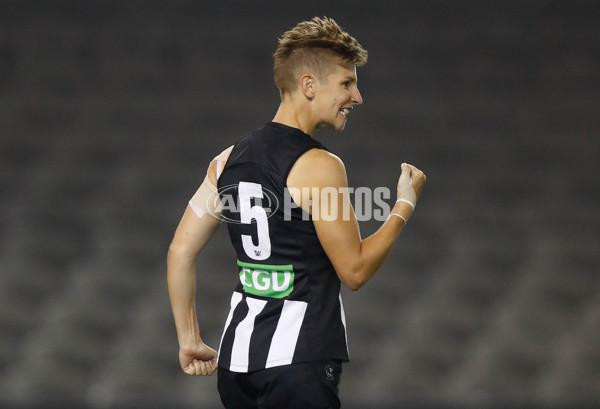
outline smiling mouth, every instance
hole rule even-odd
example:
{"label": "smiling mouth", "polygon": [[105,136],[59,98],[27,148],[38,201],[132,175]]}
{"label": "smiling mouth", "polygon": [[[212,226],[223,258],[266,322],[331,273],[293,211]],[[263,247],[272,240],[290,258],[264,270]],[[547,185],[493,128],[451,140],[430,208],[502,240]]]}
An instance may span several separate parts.
{"label": "smiling mouth", "polygon": [[345,117],[347,117],[351,109],[352,108],[342,108],[341,110],[340,108],[340,113]]}

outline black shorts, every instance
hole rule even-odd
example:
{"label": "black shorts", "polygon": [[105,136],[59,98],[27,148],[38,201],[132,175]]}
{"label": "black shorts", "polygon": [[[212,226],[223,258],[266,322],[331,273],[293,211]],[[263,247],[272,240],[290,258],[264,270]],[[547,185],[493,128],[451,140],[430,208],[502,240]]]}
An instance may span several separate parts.
{"label": "black shorts", "polygon": [[246,373],[240,373],[232,372],[222,368],[218,368],[218,387],[222,402],[227,409],[339,409],[341,405],[338,395],[342,366],[341,361],[324,361],[293,364]]}

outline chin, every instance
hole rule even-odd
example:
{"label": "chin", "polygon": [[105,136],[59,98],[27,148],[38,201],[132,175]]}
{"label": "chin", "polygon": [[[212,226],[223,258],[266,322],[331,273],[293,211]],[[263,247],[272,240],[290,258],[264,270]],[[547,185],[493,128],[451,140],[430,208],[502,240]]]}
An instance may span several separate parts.
{"label": "chin", "polygon": [[340,121],[337,117],[335,121],[329,122],[324,121],[318,124],[316,128],[317,129],[327,129],[331,130],[340,131],[344,130],[347,121],[344,117],[344,121]]}
{"label": "chin", "polygon": [[344,117],[343,121],[336,123],[335,129],[338,131],[343,131],[345,128],[347,121],[346,117],[345,119]]}

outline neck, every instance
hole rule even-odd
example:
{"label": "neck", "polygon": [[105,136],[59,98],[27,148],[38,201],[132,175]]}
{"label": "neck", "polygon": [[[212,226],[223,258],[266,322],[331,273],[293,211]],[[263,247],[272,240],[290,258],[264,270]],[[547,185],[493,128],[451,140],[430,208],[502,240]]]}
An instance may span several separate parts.
{"label": "neck", "polygon": [[286,98],[280,105],[273,119],[273,122],[281,123],[281,124],[296,128],[307,134],[312,136],[316,127],[312,122],[310,112],[304,109],[291,98]]}

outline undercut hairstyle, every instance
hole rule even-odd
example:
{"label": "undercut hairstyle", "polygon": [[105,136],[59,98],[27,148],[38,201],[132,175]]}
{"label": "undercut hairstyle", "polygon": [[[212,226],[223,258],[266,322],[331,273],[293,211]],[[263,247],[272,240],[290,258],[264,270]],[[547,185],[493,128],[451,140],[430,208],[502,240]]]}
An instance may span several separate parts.
{"label": "undercut hairstyle", "polygon": [[282,99],[284,95],[295,91],[298,86],[298,79],[307,69],[320,80],[324,79],[334,63],[341,63],[356,66],[366,65],[368,55],[366,50],[360,45],[356,39],[342,29],[333,19],[326,17],[315,17],[311,20],[301,22],[293,28],[284,33],[274,54],[274,81],[280,92]]}

